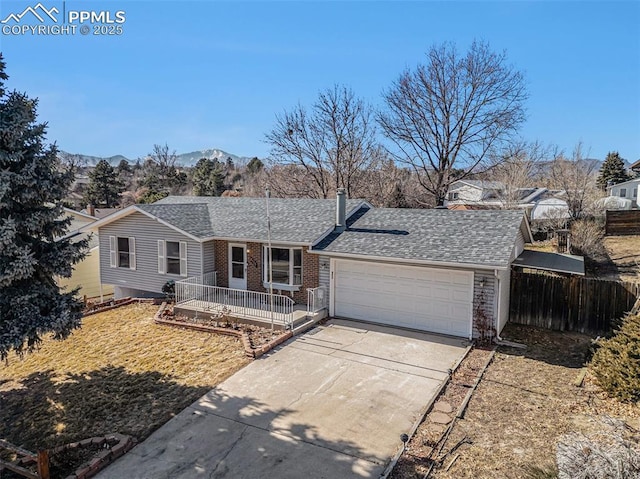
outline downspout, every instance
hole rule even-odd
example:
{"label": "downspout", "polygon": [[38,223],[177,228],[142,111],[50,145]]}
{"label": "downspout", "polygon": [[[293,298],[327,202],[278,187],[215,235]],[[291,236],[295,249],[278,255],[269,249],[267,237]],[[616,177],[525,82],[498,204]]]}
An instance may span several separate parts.
{"label": "downspout", "polygon": [[496,333],[495,338],[499,341],[503,341],[503,338],[499,336],[498,329],[500,319],[501,309],[501,301],[500,292],[501,282],[499,277],[498,270],[494,270],[494,274],[496,281],[497,293],[498,291],[497,300],[497,306],[496,310],[495,325],[494,323]]}

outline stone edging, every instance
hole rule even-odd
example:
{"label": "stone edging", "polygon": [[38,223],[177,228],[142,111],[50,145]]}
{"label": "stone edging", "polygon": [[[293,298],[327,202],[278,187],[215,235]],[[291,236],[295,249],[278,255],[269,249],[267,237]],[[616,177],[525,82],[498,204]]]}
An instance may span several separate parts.
{"label": "stone edging", "polygon": [[130,450],[136,445],[136,440],[130,436],[115,433],[100,437],[96,437],[73,443],[53,449],[53,453],[61,452],[65,450],[72,449],[94,445],[101,447],[109,445],[110,447],[99,452],[87,462],[83,464],[73,473],[65,479],[87,479],[93,476],[112,462],[123,455]]}
{"label": "stone edging", "polygon": [[[469,344],[462,356],[453,366],[448,372],[447,378],[439,386],[435,393],[414,422],[408,434],[408,439],[407,443],[412,439],[419,427],[426,417],[449,383],[454,373],[473,348],[473,344]],[[392,472],[400,458],[403,454],[405,449],[404,446],[399,448],[389,461],[380,477],[382,479],[387,479]]]}
{"label": "stone edging", "polygon": [[83,317],[91,316],[92,315],[107,311],[130,304],[135,303],[154,303],[156,300],[152,298],[135,298],[127,297],[116,300],[112,300],[97,304],[94,309],[84,313]]}
{"label": "stone edging", "polygon": [[[136,440],[131,436],[115,433],[102,436],[94,437],[56,447],[49,450],[49,458],[66,451],[88,448],[94,446],[105,449],[96,452],[92,458],[78,467],[75,472],[66,477],[66,479],[87,479],[93,476],[112,462],[123,455],[130,450],[136,445]],[[25,466],[34,465],[36,461],[32,458],[24,458],[17,462]]]}
{"label": "stone edging", "polygon": [[242,341],[246,356],[256,359],[260,357],[266,353],[289,339],[293,336],[292,331],[287,331],[267,343],[256,348],[252,346],[247,332],[227,328],[223,328],[199,324],[189,323],[163,318],[163,314],[167,307],[167,303],[164,301],[154,316],[154,321],[158,324],[177,327],[199,331],[238,337]]}

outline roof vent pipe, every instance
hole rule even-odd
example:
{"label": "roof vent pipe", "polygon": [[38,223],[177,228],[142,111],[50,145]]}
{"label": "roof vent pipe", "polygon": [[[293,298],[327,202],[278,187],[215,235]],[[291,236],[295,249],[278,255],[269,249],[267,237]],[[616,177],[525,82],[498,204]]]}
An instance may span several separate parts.
{"label": "roof vent pipe", "polygon": [[344,188],[337,188],[336,213],[336,225],[335,230],[338,232],[343,232],[346,228],[346,193]]}

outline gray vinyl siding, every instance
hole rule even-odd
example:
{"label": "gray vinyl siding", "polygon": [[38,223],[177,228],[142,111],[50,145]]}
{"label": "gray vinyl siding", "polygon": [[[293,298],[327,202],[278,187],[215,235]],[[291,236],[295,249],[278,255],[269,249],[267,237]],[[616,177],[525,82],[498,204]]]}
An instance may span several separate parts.
{"label": "gray vinyl siding", "polygon": [[215,255],[214,240],[202,243],[202,249],[203,259],[202,264],[204,273],[212,272],[216,270],[215,261]]}
{"label": "gray vinyl siding", "polygon": [[[178,275],[158,273],[158,240],[173,241],[185,241],[187,245],[187,270],[188,276],[194,276],[202,274],[201,268],[202,264],[201,244],[178,232],[138,212],[136,212],[100,228],[99,229],[101,282],[116,286],[157,293],[161,293],[163,285],[169,280],[179,280],[184,278]],[[109,240],[110,236],[135,238],[136,270],[116,267],[110,267],[110,247]]]}
{"label": "gray vinyl siding", "polygon": [[319,256],[319,273],[318,280],[319,286],[323,286],[325,290],[326,297],[325,304],[328,306],[330,303],[330,258],[327,256]]}
{"label": "gray vinyl siding", "polygon": [[[474,300],[473,309],[474,322],[473,329],[473,338],[481,336],[475,320],[476,313],[479,308],[483,310],[488,318],[491,318],[491,324],[495,325],[497,303],[498,299],[496,295],[497,291],[497,282],[495,277],[493,271],[488,271],[476,270],[474,273],[474,291],[473,296]],[[479,284],[484,280],[484,285]]]}

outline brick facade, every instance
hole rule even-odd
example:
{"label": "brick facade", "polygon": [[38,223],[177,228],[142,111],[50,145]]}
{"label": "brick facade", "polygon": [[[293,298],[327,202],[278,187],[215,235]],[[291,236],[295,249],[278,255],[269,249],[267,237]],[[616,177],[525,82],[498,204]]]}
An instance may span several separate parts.
{"label": "brick facade", "polygon": [[[268,289],[263,287],[263,244],[259,243],[246,243],[247,249],[247,289],[251,291],[268,292]],[[307,304],[307,288],[313,288],[319,286],[319,259],[317,255],[309,254],[306,247],[303,247],[302,262],[303,283],[299,291],[293,292],[292,297],[296,303],[303,304]],[[217,274],[217,285],[223,287],[228,287],[229,241],[216,240],[214,243],[215,253],[215,262]],[[291,292],[287,291],[282,291],[283,295],[291,296]],[[274,290],[275,294],[280,291]]]}
{"label": "brick facade", "polygon": [[214,241],[215,257],[215,269],[217,273],[217,285],[221,287],[228,287],[228,241],[218,241]]}

